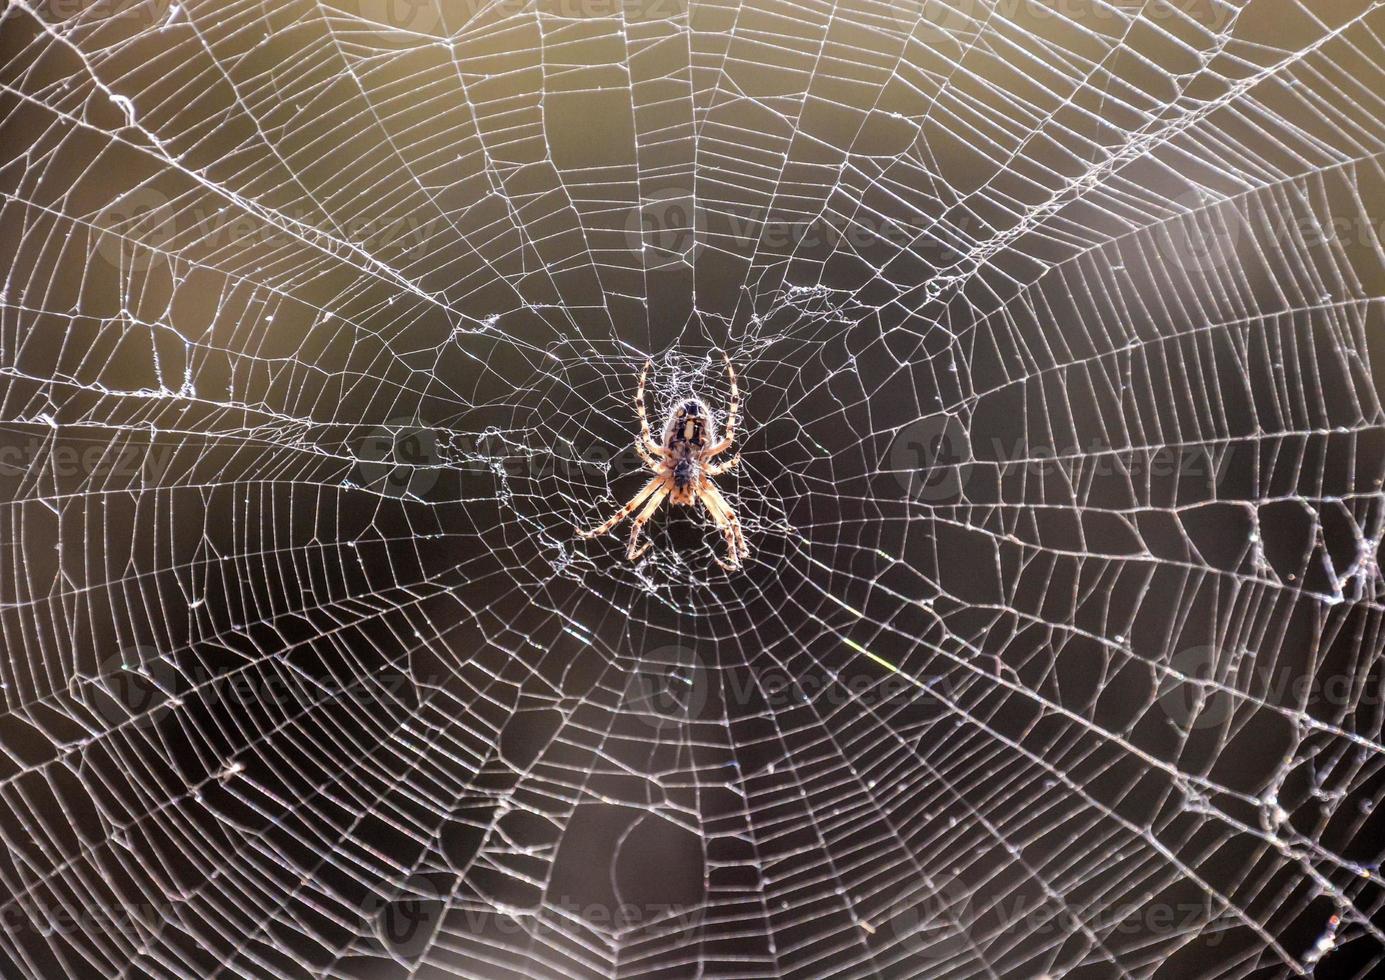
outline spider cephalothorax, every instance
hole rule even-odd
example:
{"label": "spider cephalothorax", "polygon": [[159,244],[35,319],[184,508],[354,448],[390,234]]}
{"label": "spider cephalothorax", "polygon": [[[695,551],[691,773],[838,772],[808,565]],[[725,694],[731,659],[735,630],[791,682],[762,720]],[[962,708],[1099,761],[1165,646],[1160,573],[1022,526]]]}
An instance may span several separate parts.
{"label": "spider cephalothorax", "polygon": [[737,516],[711,479],[737,465],[739,455],[721,463],[710,462],[733,444],[738,412],[738,392],[734,370],[728,357],[724,357],[731,388],[725,439],[718,440],[714,417],[702,399],[691,395],[677,401],[667,416],[661,443],[653,440],[645,409],[644,388],[651,363],[645,362],[635,397],[642,431],[635,445],[645,464],[656,475],[622,508],[607,521],[593,530],[577,532],[583,537],[594,537],[605,533],[638,508],[626,555],[633,562],[652,546],[651,541],[638,548],[640,528],[652,517],[666,496],[675,505],[702,504],[722,532],[728,547],[728,561],[717,560],[725,568],[734,570],[749,553]]}

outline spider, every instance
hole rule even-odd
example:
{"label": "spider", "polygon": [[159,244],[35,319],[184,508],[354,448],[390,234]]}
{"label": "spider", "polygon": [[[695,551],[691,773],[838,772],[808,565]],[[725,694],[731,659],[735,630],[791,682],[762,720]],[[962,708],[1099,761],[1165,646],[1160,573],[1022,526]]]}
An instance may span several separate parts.
{"label": "spider", "polygon": [[730,397],[725,438],[718,441],[715,421],[705,403],[694,394],[680,400],[668,414],[660,443],[652,438],[645,407],[645,385],[651,362],[646,361],[640,376],[635,398],[641,431],[635,446],[643,461],[655,476],[606,522],[590,530],[578,530],[579,537],[590,538],[607,533],[626,517],[639,510],[634,520],[626,556],[634,562],[652,546],[652,540],[639,547],[640,531],[658,509],[666,496],[673,505],[690,506],[699,500],[723,534],[728,550],[728,560],[715,559],[725,570],[736,570],[749,552],[736,514],[711,479],[734,468],[740,461],[739,454],[717,464],[710,461],[733,445],[738,413],[738,392],[735,373],[728,355],[722,355],[730,382]]}

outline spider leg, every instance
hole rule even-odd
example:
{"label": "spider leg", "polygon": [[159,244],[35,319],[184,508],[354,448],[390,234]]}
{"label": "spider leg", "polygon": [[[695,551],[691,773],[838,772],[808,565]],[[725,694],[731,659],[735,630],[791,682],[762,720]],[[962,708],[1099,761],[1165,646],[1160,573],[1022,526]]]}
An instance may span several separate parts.
{"label": "spider leg", "polygon": [[722,567],[728,570],[739,568],[741,560],[749,555],[749,549],[745,542],[737,515],[713,483],[706,479],[699,488],[698,495],[721,530],[728,546],[728,561],[717,560]]}
{"label": "spider leg", "polygon": [[720,556],[714,555],[714,559],[724,570],[733,571],[741,567],[732,529],[724,514],[719,512],[708,506],[708,510],[720,530],[727,545],[728,560],[723,560]]}
{"label": "spider leg", "polygon": [[662,448],[652,437],[646,413],[645,390],[647,375],[652,363],[647,359],[641,373],[635,398],[638,415],[641,426],[641,430],[639,446],[642,456],[649,465],[653,466],[657,465],[648,454],[661,452]]}
{"label": "spider leg", "polygon": [[643,461],[651,470],[658,472],[659,462],[639,439],[634,444],[636,450]]}
{"label": "spider leg", "polygon": [[652,540],[647,540],[642,548],[636,549],[640,532],[646,522],[651,518],[668,494],[669,488],[666,483],[651,498],[633,522],[629,545],[627,549],[627,557],[631,562],[636,560],[653,546]]}
{"label": "spider leg", "polygon": [[705,472],[707,476],[712,477],[720,475],[730,470],[738,465],[741,459],[740,455],[738,454],[723,462],[710,464],[706,467]]}
{"label": "spider leg", "polygon": [[729,355],[722,353],[726,369],[730,382],[730,396],[727,420],[727,426],[724,438],[709,448],[706,453],[704,458],[710,458],[719,454],[730,448],[734,441],[739,409],[739,395],[736,377]]}
{"label": "spider leg", "polygon": [[662,476],[657,476],[652,479],[628,502],[610,518],[604,523],[588,531],[579,529],[577,532],[580,537],[587,538],[595,537],[606,533],[627,516],[633,512],[651,496],[661,489],[666,483],[666,479]]}

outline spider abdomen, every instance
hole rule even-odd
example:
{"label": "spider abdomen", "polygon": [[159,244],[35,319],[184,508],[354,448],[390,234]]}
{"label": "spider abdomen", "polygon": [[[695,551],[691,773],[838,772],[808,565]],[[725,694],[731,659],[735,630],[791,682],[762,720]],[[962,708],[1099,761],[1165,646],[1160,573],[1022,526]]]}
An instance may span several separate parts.
{"label": "spider abdomen", "polygon": [[696,481],[698,473],[698,464],[691,455],[684,455],[677,459],[672,468],[672,476],[675,488],[679,490],[684,490],[690,487]]}

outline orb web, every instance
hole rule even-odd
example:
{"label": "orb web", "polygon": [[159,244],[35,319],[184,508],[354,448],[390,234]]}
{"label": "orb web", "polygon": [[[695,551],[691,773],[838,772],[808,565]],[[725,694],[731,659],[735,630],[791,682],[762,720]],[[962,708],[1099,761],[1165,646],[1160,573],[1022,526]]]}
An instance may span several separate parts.
{"label": "orb web", "polygon": [[[0,14],[0,239],[7,262],[0,300],[0,698],[0,974],[25,977],[1172,977],[1367,976],[1381,964],[1382,606],[1382,25],[1378,4],[1252,0],[847,2],[11,0]],[[704,510],[665,506],[647,526],[651,551],[627,562],[626,529],[578,540],[642,486],[634,390],[647,360],[654,431],[676,399],[698,394],[726,422],[726,352],[742,388],[738,469],[716,478],[752,548],[743,570],[719,567],[725,543]]]}

